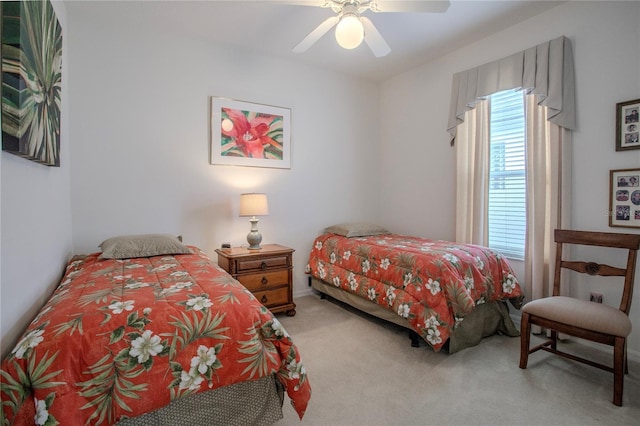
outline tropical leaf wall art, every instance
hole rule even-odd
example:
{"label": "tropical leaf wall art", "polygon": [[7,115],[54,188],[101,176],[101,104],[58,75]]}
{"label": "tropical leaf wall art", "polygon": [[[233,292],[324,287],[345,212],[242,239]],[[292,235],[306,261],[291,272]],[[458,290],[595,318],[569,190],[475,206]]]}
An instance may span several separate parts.
{"label": "tropical leaf wall art", "polygon": [[62,60],[62,31],[50,1],[2,1],[2,150],[9,152],[49,166],[60,166],[60,123]]}

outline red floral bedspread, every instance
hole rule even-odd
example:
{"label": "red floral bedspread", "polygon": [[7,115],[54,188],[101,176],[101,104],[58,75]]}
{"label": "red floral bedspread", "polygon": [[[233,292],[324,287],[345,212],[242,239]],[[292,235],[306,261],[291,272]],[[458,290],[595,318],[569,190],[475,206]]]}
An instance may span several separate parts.
{"label": "red floral bedspread", "polygon": [[116,260],[100,260],[97,254],[75,257],[69,263],[61,283],[10,354],[2,363],[0,393],[5,424],[113,424],[124,416],[133,417],[166,405],[176,398],[274,374],[284,385],[294,407],[301,419],[305,411],[311,391],[297,348],[278,320],[256,300],[254,296],[195,247],[191,247],[195,254]]}
{"label": "red floral bedspread", "polygon": [[522,291],[506,259],[488,248],[393,234],[355,238],[346,238],[338,235],[327,233],[316,238],[308,262],[307,273],[337,287],[367,299],[396,313],[407,320],[414,330],[437,351],[442,348],[454,328],[479,304],[495,300],[518,299],[522,297]]}

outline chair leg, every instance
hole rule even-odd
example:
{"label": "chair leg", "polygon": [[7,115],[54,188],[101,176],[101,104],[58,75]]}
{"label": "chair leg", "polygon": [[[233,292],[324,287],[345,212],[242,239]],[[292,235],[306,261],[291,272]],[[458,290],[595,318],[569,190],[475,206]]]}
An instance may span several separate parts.
{"label": "chair leg", "polygon": [[614,345],[614,388],[613,403],[617,406],[622,406],[623,384],[624,380],[625,358],[625,353],[626,339],[621,337],[616,337]]}
{"label": "chair leg", "polygon": [[628,364],[628,360],[626,343],[626,339],[625,338],[624,356],[624,361],[625,363],[624,368],[624,372],[625,374],[629,374]]}
{"label": "chair leg", "polygon": [[529,314],[523,312],[521,318],[521,334],[520,338],[521,342],[519,368],[526,369],[528,361],[530,338],[531,325],[529,321]]}
{"label": "chair leg", "polygon": [[556,350],[557,350],[557,344],[558,336],[558,332],[554,330],[551,330],[550,332],[551,346],[550,344],[551,349]]}

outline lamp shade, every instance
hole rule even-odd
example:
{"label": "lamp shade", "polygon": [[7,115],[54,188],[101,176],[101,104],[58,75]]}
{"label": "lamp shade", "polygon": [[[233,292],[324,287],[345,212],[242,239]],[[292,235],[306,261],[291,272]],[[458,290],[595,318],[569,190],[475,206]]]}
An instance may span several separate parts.
{"label": "lamp shade", "polygon": [[267,195],[263,193],[245,193],[240,195],[240,201],[239,216],[261,216],[269,214],[268,207]]}

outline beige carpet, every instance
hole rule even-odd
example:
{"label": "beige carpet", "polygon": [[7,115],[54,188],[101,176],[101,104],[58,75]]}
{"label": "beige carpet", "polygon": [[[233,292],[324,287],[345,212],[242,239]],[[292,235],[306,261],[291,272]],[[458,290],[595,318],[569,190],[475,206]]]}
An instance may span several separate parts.
{"label": "beige carpet", "polygon": [[[527,370],[519,370],[519,338],[496,336],[484,339],[480,345],[453,354],[435,353],[428,347],[412,348],[406,330],[352,310],[336,301],[321,300],[319,296],[309,296],[296,299],[297,313],[295,317],[278,316],[300,349],[312,388],[312,397],[305,418],[300,422],[285,396],[284,417],[277,425],[601,425],[640,425],[640,364],[630,361],[630,374],[625,377],[623,408],[611,404],[613,374],[542,352],[531,355]],[[571,347],[583,353],[593,353],[609,360],[609,354],[572,342]]]}

